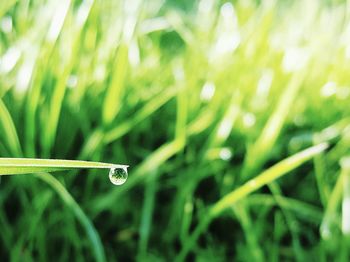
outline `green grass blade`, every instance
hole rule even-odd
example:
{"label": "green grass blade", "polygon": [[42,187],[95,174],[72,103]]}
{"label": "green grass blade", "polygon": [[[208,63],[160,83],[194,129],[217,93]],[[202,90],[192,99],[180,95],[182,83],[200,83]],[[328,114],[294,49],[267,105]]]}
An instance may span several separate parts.
{"label": "green grass blade", "polygon": [[282,195],[282,191],[279,186],[275,181],[274,181],[269,184],[268,183],[268,187],[276,201],[282,212],[281,212],[285,219],[286,225],[290,232],[292,239],[292,245],[296,261],[302,261],[304,260],[302,256],[303,253],[301,249],[301,244],[299,240],[295,224],[296,219],[295,218],[289,211],[284,209],[283,206],[283,200],[277,197],[281,195]]}
{"label": "green grass blade", "polygon": [[154,211],[156,195],[158,188],[158,183],[157,179],[158,177],[157,170],[148,177],[147,186],[145,192],[143,208],[141,215],[141,219],[139,231],[140,238],[138,246],[138,256],[141,261],[141,258],[146,257],[150,235],[151,235],[152,226],[152,222],[154,222],[153,215],[154,217]]}
{"label": "green grass blade", "polygon": [[335,224],[336,226],[337,214],[337,208],[338,208],[341,201],[342,194],[343,192],[344,172],[341,172],[339,176],[332,192],[329,198],[328,202],[320,228],[320,233],[322,237],[324,240],[328,240],[332,237],[334,226]]}
{"label": "green grass blade", "polygon": [[26,99],[24,124],[25,128],[25,143],[24,150],[27,156],[34,157],[36,154],[35,145],[37,129],[36,126],[38,106],[39,106],[40,97],[42,93],[42,85],[44,77],[44,73],[41,73],[45,71],[45,62],[44,58],[48,59],[46,55],[51,53],[51,45],[46,49],[44,48],[40,50],[40,54],[36,54],[35,68],[34,69],[31,78],[32,78],[30,87],[27,92]]}
{"label": "green grass blade", "polygon": [[0,132],[1,130],[0,137],[2,137],[8,144],[8,146],[13,156],[21,156],[22,152],[20,144],[15,126],[11,116],[2,100],[0,98]]}
{"label": "green grass blade", "polygon": [[119,165],[97,162],[66,160],[43,159],[21,158],[0,158],[0,175],[7,175],[22,174],[44,172],[51,172],[67,170],[78,169],[101,169],[122,168],[126,168],[126,165]]}
{"label": "green grass blade", "polygon": [[264,261],[264,257],[263,252],[258,243],[258,240],[256,234],[249,211],[246,206],[242,205],[242,203],[238,203],[238,204],[232,207],[232,209],[236,215],[242,227],[245,237],[248,246],[251,251],[251,253],[249,257],[254,261]]}

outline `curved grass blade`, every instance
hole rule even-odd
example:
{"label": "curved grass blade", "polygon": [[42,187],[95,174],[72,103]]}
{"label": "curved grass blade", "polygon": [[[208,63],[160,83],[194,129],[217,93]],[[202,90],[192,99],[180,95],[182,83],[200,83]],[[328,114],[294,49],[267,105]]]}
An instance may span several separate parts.
{"label": "curved grass blade", "polygon": [[74,199],[66,189],[56,178],[51,175],[47,173],[42,173],[34,175],[39,178],[51,186],[57,193],[63,201],[67,207],[71,209],[74,214],[85,230],[91,242],[92,250],[97,261],[102,262],[106,261],[106,259],[102,243],[98,233],[95,228],[94,225]]}
{"label": "curved grass blade", "polygon": [[123,168],[127,168],[127,165],[122,165],[106,163],[98,162],[82,161],[70,160],[48,159],[19,158],[0,158],[0,175],[6,175],[25,174],[32,173],[51,172],[68,170],[79,169],[100,169]]}

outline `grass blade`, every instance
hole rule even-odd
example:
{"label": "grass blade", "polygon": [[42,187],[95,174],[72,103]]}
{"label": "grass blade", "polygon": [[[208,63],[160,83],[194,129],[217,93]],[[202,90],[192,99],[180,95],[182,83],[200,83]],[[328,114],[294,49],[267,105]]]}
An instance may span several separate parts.
{"label": "grass blade", "polygon": [[112,122],[118,113],[120,109],[121,105],[121,97],[123,96],[123,92],[125,88],[125,81],[127,76],[128,60],[128,46],[125,44],[121,44],[117,52],[115,68],[113,72],[111,83],[106,92],[105,100],[103,104],[103,108],[102,115],[103,123],[107,126],[112,123]]}
{"label": "grass blade", "polygon": [[7,175],[22,174],[44,172],[51,172],[67,170],[78,169],[100,169],[123,168],[127,168],[127,165],[120,165],[98,162],[81,161],[69,160],[45,159],[21,158],[0,158],[0,175]]}
{"label": "grass blade", "polygon": [[4,140],[7,141],[9,148],[13,156],[19,156],[23,153],[22,152],[16,129],[11,116],[2,100],[0,98],[0,130],[3,135]]}
{"label": "grass blade", "polygon": [[286,91],[282,94],[277,106],[273,113],[266,124],[261,134],[255,143],[248,151],[245,161],[243,173],[243,178],[249,178],[251,174],[253,174],[260,169],[268,158],[268,154],[274,145],[282,129],[287,116],[294,101],[303,82],[305,76],[305,72],[301,72],[294,75],[289,84],[286,88]]}

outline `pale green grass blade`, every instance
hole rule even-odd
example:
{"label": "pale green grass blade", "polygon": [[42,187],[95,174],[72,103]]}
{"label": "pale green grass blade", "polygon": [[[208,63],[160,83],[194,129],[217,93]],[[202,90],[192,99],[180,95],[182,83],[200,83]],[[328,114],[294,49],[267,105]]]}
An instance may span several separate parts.
{"label": "pale green grass blade", "polygon": [[323,217],[323,213],[321,209],[317,207],[298,200],[282,196],[273,196],[265,194],[254,194],[241,201],[243,201],[249,205],[258,207],[261,206],[273,206],[277,205],[289,211],[290,211],[308,221],[316,223],[320,223]]}
{"label": "pale green grass blade", "polygon": [[214,217],[220,214],[224,210],[236,202],[252,192],[255,191],[265,185],[274,181],[288,172],[296,168],[316,155],[317,155],[324,151],[329,146],[325,143],[323,143],[318,145],[311,147],[292,156],[286,159],[281,161],[275,165],[263,172],[255,178],[250,180],[242,186],[236,190],[223,197],[220,201],[215,204],[211,210],[211,215]]}
{"label": "pale green grass blade", "polygon": [[6,141],[7,141],[9,149],[11,152],[13,156],[21,156],[22,152],[20,144],[15,126],[11,116],[2,100],[0,98],[0,132],[1,130],[0,137],[1,137]]}
{"label": "pale green grass blade", "polygon": [[90,220],[86,215],[79,205],[69,193],[63,185],[55,178],[51,175],[46,173],[39,173],[41,174],[36,174],[36,176],[51,186],[57,193],[61,198],[68,208],[74,213],[78,220],[81,224],[86,232],[91,242],[91,247],[93,251],[96,261],[101,262],[106,261],[103,245],[97,231],[94,226]]}
{"label": "pale green grass blade", "polygon": [[20,158],[0,158],[0,175],[8,175],[32,173],[45,172],[52,172],[65,170],[80,169],[100,169],[123,168],[127,168],[127,165],[119,165],[97,162],[66,160],[42,159]]}
{"label": "pale green grass blade", "polygon": [[213,134],[211,138],[210,145],[210,147],[218,147],[225,143],[226,141],[229,137],[233,129],[235,122],[239,116],[241,112],[241,103],[243,99],[242,95],[237,90],[233,95],[227,108],[224,115],[218,124],[217,128]]}
{"label": "pale green grass blade", "polygon": [[102,118],[104,125],[108,126],[114,119],[118,113],[121,107],[121,97],[123,96],[123,92],[125,88],[125,82],[127,74],[128,64],[128,51],[129,49],[127,44],[123,43],[118,47],[116,58],[116,63],[114,67],[114,71],[112,73],[112,78],[111,83],[107,89],[105,96],[105,99],[103,104],[102,113]]}
{"label": "pale green grass blade", "polygon": [[213,219],[218,216],[225,210],[233,205],[251,193],[277,179],[287,173],[293,170],[316,155],[324,151],[329,146],[325,143],[323,143],[318,145],[311,147],[285,159],[263,172],[255,178],[252,179],[240,187],[225,196],[213,205],[207,216],[200,221],[199,225],[195,229],[178,256],[176,261],[183,261],[190,250],[195,244],[198,238],[207,227],[212,220]]}
{"label": "pale green grass blade", "polygon": [[44,172],[54,172],[59,171],[70,170],[66,168],[62,168],[44,167],[0,167],[0,175],[9,175],[26,174],[30,174]]}
{"label": "pale green grass blade", "polygon": [[142,1],[134,0],[124,6],[125,16],[125,22],[123,26],[122,34],[115,58],[114,67],[111,72],[111,80],[109,85],[106,91],[104,101],[102,108],[102,121],[104,126],[109,126],[117,115],[122,105],[122,98],[124,94],[125,90],[127,77],[129,66],[129,60],[128,56],[130,48],[131,43],[133,39],[138,18],[142,3]]}
{"label": "pale green grass blade", "polygon": [[301,86],[305,76],[305,71],[295,73],[289,83],[281,97],[274,111],[263,129],[262,133],[252,147],[248,149],[248,152],[245,159],[243,174],[243,177],[248,177],[256,171],[258,171],[268,158],[269,154],[268,153],[274,145],[280,133],[287,116],[291,108]]}
{"label": "pale green grass blade", "polygon": [[83,146],[80,154],[79,155],[78,159],[85,159],[89,157],[93,154],[94,151],[95,153],[100,146],[101,146],[104,136],[105,133],[104,133],[103,129],[96,129],[87,139],[84,146]]}
{"label": "pale green grass blade", "polygon": [[176,83],[176,85],[179,91],[177,94],[176,101],[176,112],[175,135],[175,139],[177,139],[181,138],[186,139],[186,134],[188,114],[188,88],[186,88],[187,81],[184,70],[183,62],[177,61],[173,67],[173,72]]}
{"label": "pale green grass blade", "polygon": [[188,129],[188,134],[191,135],[195,135],[201,132],[207,128],[213,123],[215,119],[215,115],[212,108],[208,108],[201,113],[200,113],[196,119],[189,124]]}

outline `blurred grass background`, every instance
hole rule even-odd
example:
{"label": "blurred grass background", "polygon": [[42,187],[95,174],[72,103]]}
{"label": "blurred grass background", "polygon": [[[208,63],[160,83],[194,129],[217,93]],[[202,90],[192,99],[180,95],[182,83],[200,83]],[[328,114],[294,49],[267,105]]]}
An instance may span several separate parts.
{"label": "blurred grass background", "polygon": [[[130,165],[129,181],[121,187],[113,187],[102,170],[62,173],[51,176],[20,175],[0,178],[0,256],[2,261],[68,261],[116,261],[172,261],[176,256],[183,260],[185,248],[189,261],[306,261],[349,261],[350,209],[349,155],[350,132],[350,1],[316,1],[238,0],[230,2],[210,0],[191,1],[87,0],[9,0],[0,2],[0,157],[27,157],[92,160]],[[230,192],[268,168],[286,158],[320,142],[329,142],[330,148],[299,167],[289,166],[291,173],[249,195],[213,219],[194,243],[190,245],[194,227],[207,219],[208,209]]]}

